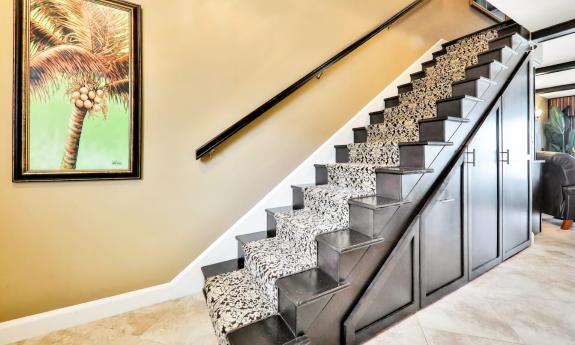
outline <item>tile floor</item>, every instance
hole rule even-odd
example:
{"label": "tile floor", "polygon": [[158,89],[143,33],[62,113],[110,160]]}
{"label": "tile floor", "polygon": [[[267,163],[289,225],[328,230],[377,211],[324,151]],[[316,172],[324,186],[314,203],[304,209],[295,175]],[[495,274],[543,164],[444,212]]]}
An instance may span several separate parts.
{"label": "tile floor", "polygon": [[[365,344],[373,345],[564,345],[575,344],[575,231],[560,231],[558,222],[552,220],[545,223],[543,233],[537,236],[533,246],[452,294],[398,324]],[[194,296],[153,306],[17,343],[21,345],[57,344],[65,345],[74,344],[97,345],[101,344],[144,345],[217,345],[202,296]]]}

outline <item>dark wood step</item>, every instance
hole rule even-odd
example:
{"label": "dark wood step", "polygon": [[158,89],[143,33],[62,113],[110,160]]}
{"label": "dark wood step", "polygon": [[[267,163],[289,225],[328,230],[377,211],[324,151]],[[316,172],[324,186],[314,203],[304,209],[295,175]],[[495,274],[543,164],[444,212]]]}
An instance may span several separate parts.
{"label": "dark wood step", "polygon": [[520,25],[516,23],[509,25],[497,30],[499,36],[503,36],[511,34],[516,33],[520,35],[525,39],[529,39],[530,34],[528,30]]}
{"label": "dark wood step", "polygon": [[424,174],[433,172],[433,169],[406,167],[388,167],[376,169],[376,194],[392,200],[408,200],[408,196],[415,185]]}
{"label": "dark wood step", "polygon": [[352,229],[345,229],[319,235],[316,238],[318,249],[318,266],[334,280],[339,282],[347,279],[355,266],[357,259],[363,255],[366,251],[374,246],[384,245],[384,238],[373,238]]}
{"label": "dark wood step", "polygon": [[229,333],[227,337],[230,345],[284,345],[296,339],[296,337],[282,318],[278,315],[274,315],[267,318],[237,329]]}
{"label": "dark wood step", "polygon": [[423,63],[422,64],[423,71],[424,70],[428,68],[433,67],[437,64],[437,60],[433,59],[428,61],[427,61]]}
{"label": "dark wood step", "polygon": [[496,82],[481,76],[479,77],[465,79],[452,83],[452,96],[469,96],[479,98],[486,92],[488,88],[497,84]]}
{"label": "dark wood step", "polygon": [[442,48],[442,49],[433,53],[432,54],[434,60],[441,56],[445,55],[446,53],[447,55],[447,50],[444,48]]}
{"label": "dark wood step", "polygon": [[393,199],[377,195],[359,198],[355,198],[348,200],[350,217],[349,229],[356,231],[370,238],[378,238],[380,233],[385,230],[385,226],[400,206],[410,202],[406,200]]}
{"label": "dark wood step", "polygon": [[314,164],[315,170],[315,184],[318,185],[323,185],[328,184],[328,173],[327,166],[324,164]]}
{"label": "dark wood step", "polygon": [[382,196],[376,195],[372,195],[374,196],[369,196],[357,198],[353,198],[349,200],[349,205],[355,205],[370,209],[379,209],[391,207],[396,206],[407,203],[409,202],[405,200],[400,200],[388,198]]}
{"label": "dark wood step", "polygon": [[434,118],[422,120],[418,120],[419,128],[419,136],[421,140],[436,141],[441,142],[445,142],[449,141],[458,128],[460,127],[461,123],[467,122],[470,120],[464,118],[454,117],[443,117],[439,118]]}
{"label": "dark wood step", "polygon": [[489,62],[495,60],[505,64],[512,58],[518,54],[516,51],[507,46],[504,46],[486,51],[478,55],[478,64],[488,63]]}
{"label": "dark wood step", "polygon": [[448,142],[424,141],[419,141],[421,142],[400,143],[399,149],[400,157],[400,165],[404,167],[423,168],[428,168],[439,153],[443,148],[443,147],[452,145],[453,144]]}
{"label": "dark wood step", "polygon": [[304,191],[305,187],[315,186],[317,184],[300,184],[298,185],[292,185],[292,195],[293,209],[296,210],[303,209],[304,207]]}
{"label": "dark wood step", "polygon": [[496,60],[491,61],[471,66],[466,68],[465,73],[466,78],[470,79],[472,78],[483,77],[491,80],[495,80],[498,74],[502,71],[507,69],[507,66]]}
{"label": "dark wood step", "polygon": [[293,205],[289,205],[291,206],[286,206],[271,208],[266,209],[267,225],[267,230],[270,234],[271,235],[275,236],[276,228],[276,221],[274,216],[276,213],[292,211],[293,209]]}
{"label": "dark wood step", "polygon": [[475,106],[478,102],[482,102],[480,98],[464,95],[466,96],[456,96],[441,100],[437,101],[436,109],[438,117],[449,117],[447,116],[465,118]]}
{"label": "dark wood step", "polygon": [[349,287],[350,283],[336,281],[318,267],[278,279],[276,282],[278,289],[278,304],[280,314],[295,335],[299,335],[304,333],[323,309],[331,296]]}
{"label": "dark wood step", "polygon": [[379,110],[381,111],[372,112],[368,115],[370,115],[370,124],[376,124],[383,123],[384,119],[384,110]]}
{"label": "dark wood step", "polygon": [[489,48],[492,49],[501,48],[507,46],[514,50],[516,50],[523,45],[527,41],[523,37],[516,33],[508,33],[510,34],[500,36],[496,38],[489,42]]}
{"label": "dark wood step", "polygon": [[237,259],[232,259],[230,260],[221,262],[205,266],[201,268],[204,278],[205,279],[218,275],[238,270],[243,268],[243,260]]}
{"label": "dark wood step", "polygon": [[[238,243],[238,260],[243,261],[245,256],[244,250],[243,248],[246,243],[258,241],[263,239],[275,237],[275,229],[273,233],[267,231],[263,231],[245,234],[236,236],[236,239]],[[243,262],[241,264],[243,268]]]}
{"label": "dark wood step", "polygon": [[410,81],[410,83],[403,84],[398,86],[398,92],[399,94],[403,94],[409,92],[413,90],[413,85]]}
{"label": "dark wood step", "polygon": [[348,163],[349,161],[349,150],[348,145],[335,145],[334,148],[335,148],[336,158],[336,163]]}
{"label": "dark wood step", "polygon": [[367,142],[367,128],[365,127],[356,127],[358,128],[353,128],[354,142],[355,143],[363,143]]}
{"label": "dark wood step", "polygon": [[338,253],[342,254],[385,241],[383,238],[371,238],[359,232],[349,229],[345,229],[318,235],[316,238],[317,242],[326,246]]}
{"label": "dark wood step", "polygon": [[421,72],[412,73],[410,76],[412,82],[416,80],[424,78],[426,76],[426,72],[424,71],[419,71]]}
{"label": "dark wood step", "polygon": [[384,99],[385,108],[389,108],[398,106],[400,104],[400,100],[399,96],[394,96],[392,97],[391,97]]}

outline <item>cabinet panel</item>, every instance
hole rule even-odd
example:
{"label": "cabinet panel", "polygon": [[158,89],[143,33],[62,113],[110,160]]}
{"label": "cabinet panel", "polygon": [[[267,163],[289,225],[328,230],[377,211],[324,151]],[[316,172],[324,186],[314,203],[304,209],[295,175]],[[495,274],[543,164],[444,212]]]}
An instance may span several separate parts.
{"label": "cabinet panel", "polygon": [[501,148],[502,192],[501,201],[503,246],[504,260],[529,245],[531,237],[529,214],[529,202],[530,198],[529,185],[529,161],[528,157],[529,151],[529,64],[522,67],[505,92],[502,98],[501,129]]}
{"label": "cabinet panel", "polygon": [[421,219],[421,256],[421,303],[424,307],[459,287],[463,279],[467,282],[467,245],[466,230],[462,216],[463,195],[462,191],[464,174],[463,159],[442,187],[442,191],[437,195],[429,206],[423,211]]}
{"label": "cabinet panel", "polygon": [[470,247],[469,261],[470,279],[475,278],[501,262],[501,235],[499,223],[499,174],[498,145],[500,108],[498,105],[488,117],[467,149],[467,203],[467,219]]}

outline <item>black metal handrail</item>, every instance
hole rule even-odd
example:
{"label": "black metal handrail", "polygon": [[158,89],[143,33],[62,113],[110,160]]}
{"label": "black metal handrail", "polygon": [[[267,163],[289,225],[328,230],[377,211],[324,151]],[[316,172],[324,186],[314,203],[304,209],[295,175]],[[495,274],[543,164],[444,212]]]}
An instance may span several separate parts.
{"label": "black metal handrail", "polygon": [[387,28],[425,0],[416,0],[411,3],[386,21],[358,40],[356,41],[300,79],[244,117],[203,145],[196,150],[196,159],[199,159],[213,151],[219,145],[252,122],[303,86],[315,77],[320,75],[328,68],[345,57],[379,33]]}

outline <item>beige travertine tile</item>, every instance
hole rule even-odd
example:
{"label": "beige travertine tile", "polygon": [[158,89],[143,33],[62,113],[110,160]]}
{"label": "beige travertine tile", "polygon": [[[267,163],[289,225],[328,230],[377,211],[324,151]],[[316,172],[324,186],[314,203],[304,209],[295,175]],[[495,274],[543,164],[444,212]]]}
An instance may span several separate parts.
{"label": "beige travertine tile", "polygon": [[414,315],[406,319],[400,323],[392,327],[385,332],[370,340],[364,343],[366,345],[428,345],[416,315]]}
{"label": "beige travertine tile", "polygon": [[[558,228],[558,221],[543,224],[544,232],[536,237],[535,245],[512,258],[455,292],[375,337],[366,343],[370,345],[510,345],[514,344],[537,345],[575,345],[575,231],[563,231]],[[217,345],[217,340],[214,334],[203,296],[197,295],[152,306],[18,343],[18,345],[136,345]]]}
{"label": "beige travertine tile", "polygon": [[575,304],[549,300],[516,298],[516,299],[503,301],[494,299],[490,301],[494,309],[503,318],[508,321],[520,336],[524,343],[530,345],[564,345],[575,344]]}
{"label": "beige travertine tile", "polygon": [[509,323],[499,317],[496,312],[492,309],[488,301],[483,298],[469,298],[463,294],[452,294],[421,311],[417,314],[421,325],[425,329],[435,329],[449,332],[465,334],[497,340],[511,342],[519,342],[520,338]]}
{"label": "beige travertine tile", "polygon": [[30,339],[23,341],[18,342],[13,345],[47,345],[51,344],[68,345],[93,345],[93,343],[87,339],[82,336],[67,330],[62,331],[54,332],[48,335]]}
{"label": "beige travertine tile", "polygon": [[503,342],[501,341],[485,338],[478,337],[467,335],[448,332],[430,329],[424,329],[424,332],[429,345],[518,345],[518,343]]}

